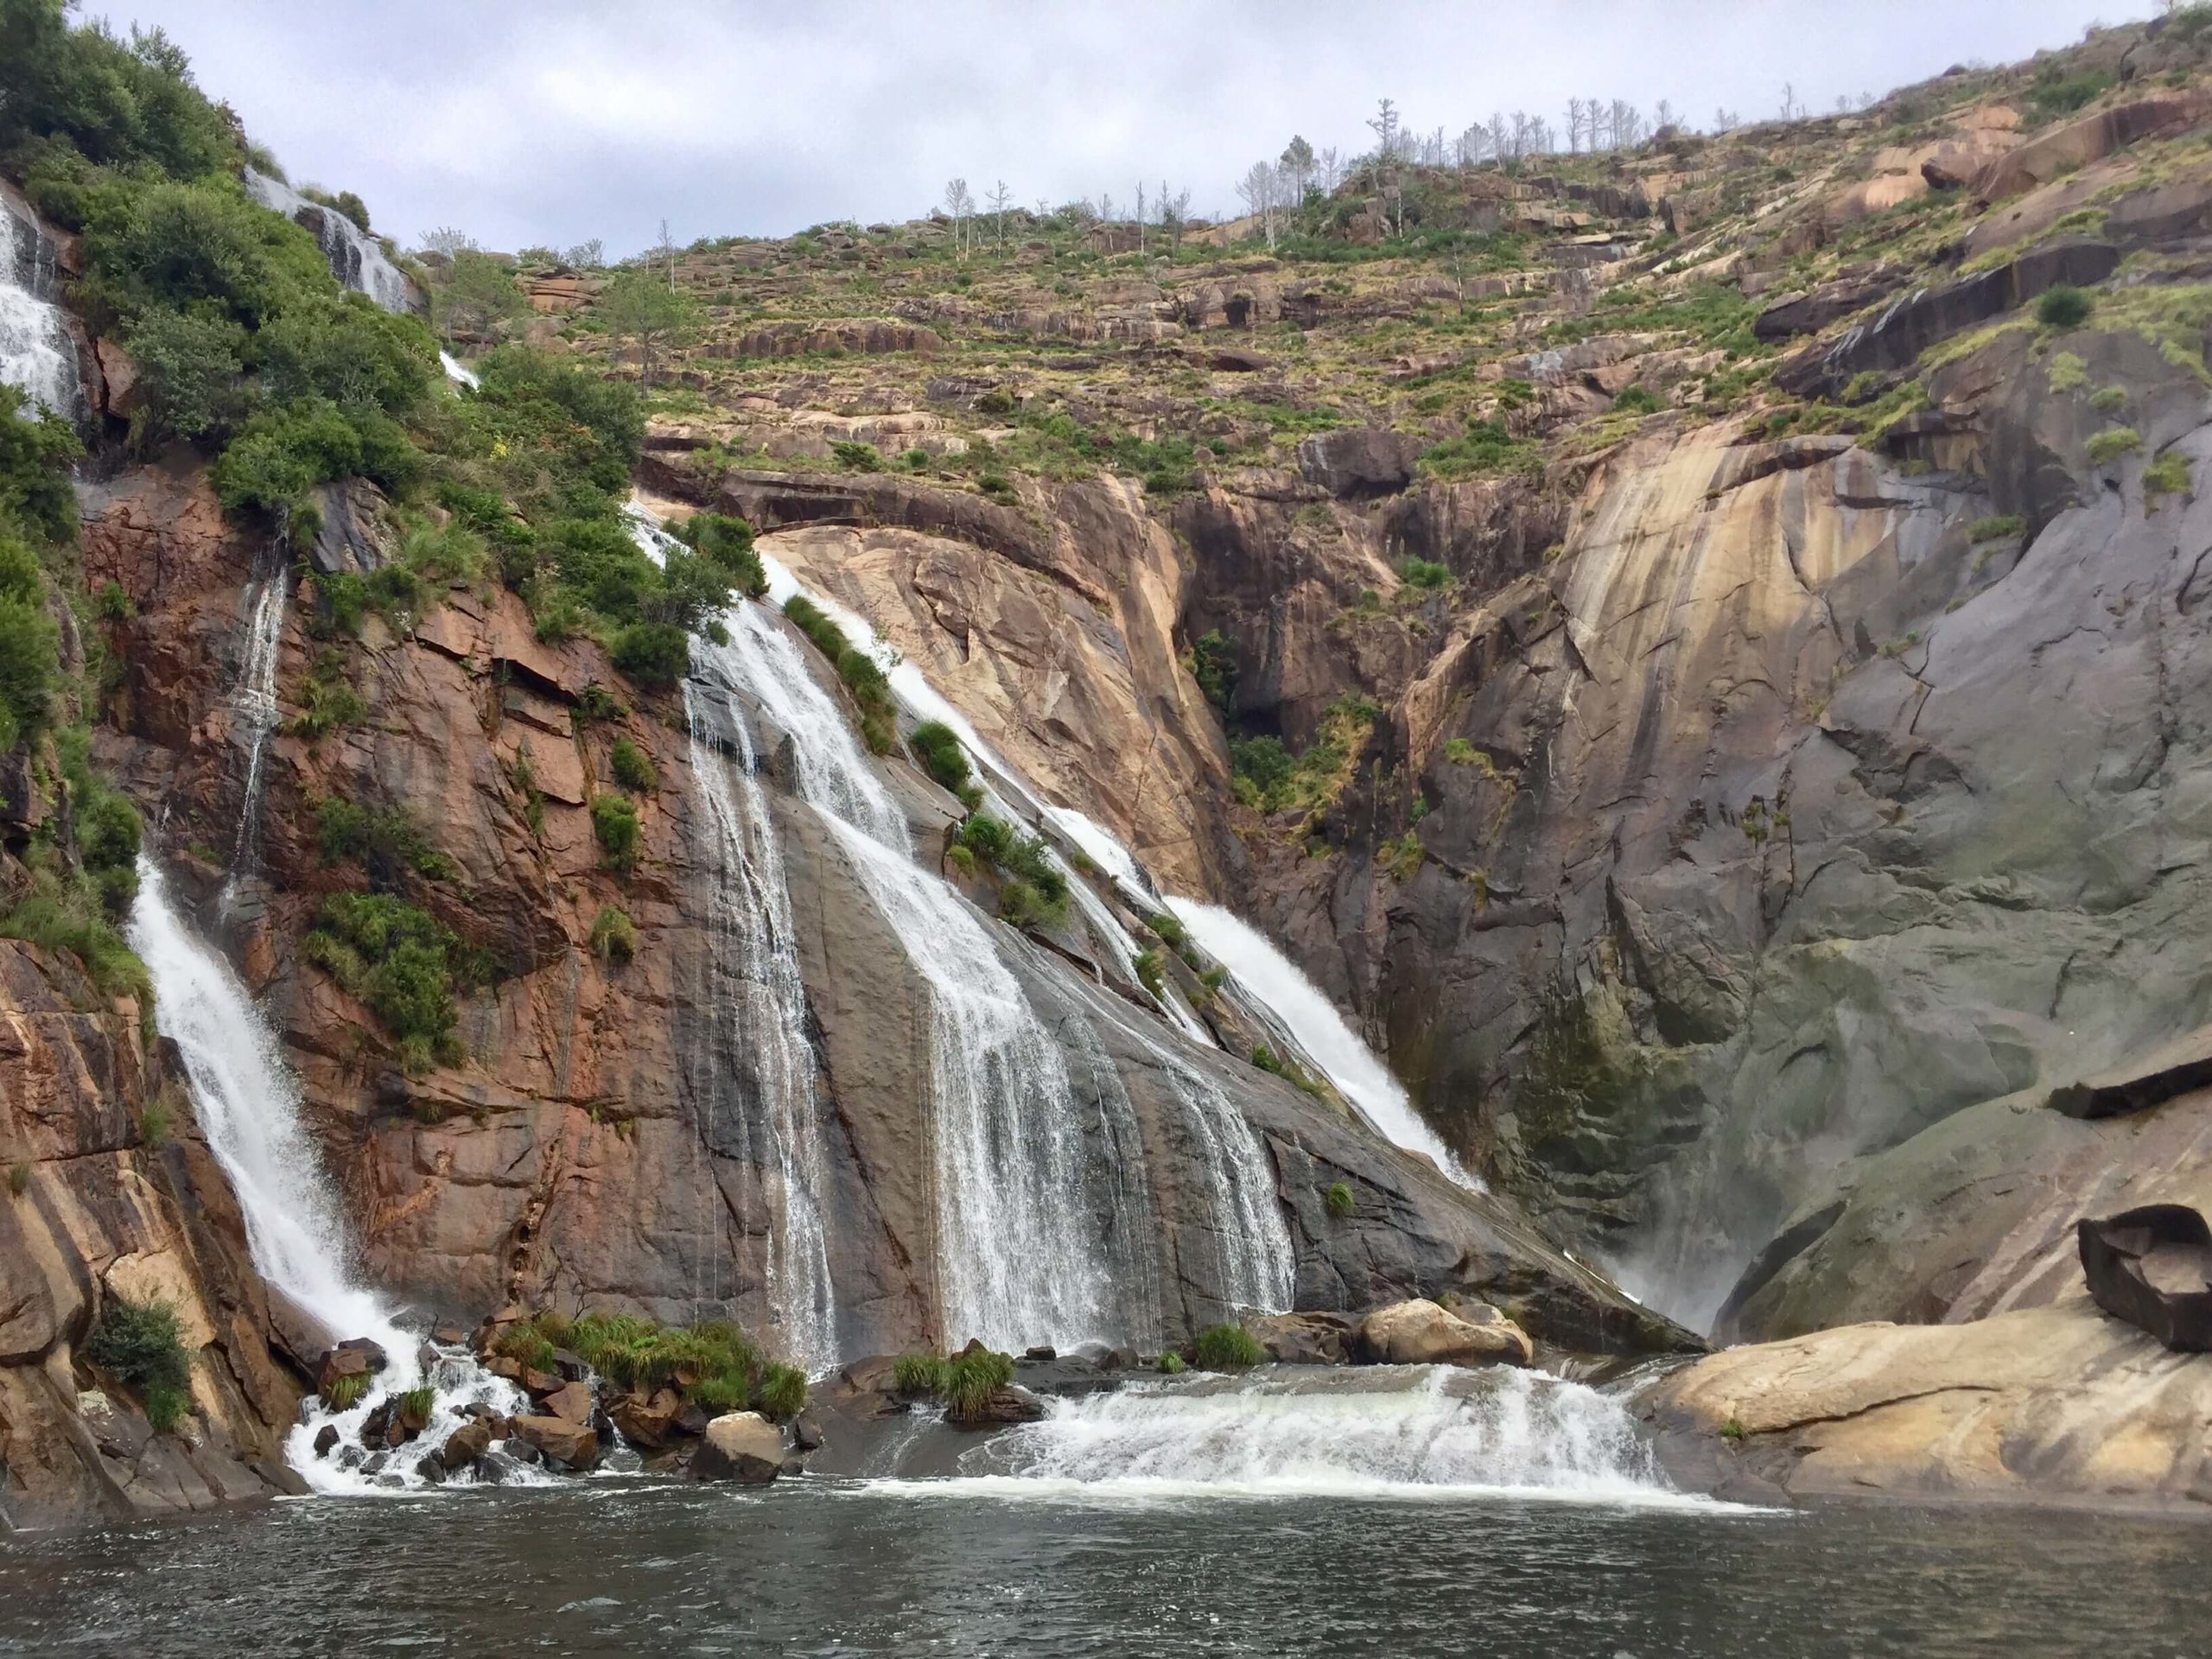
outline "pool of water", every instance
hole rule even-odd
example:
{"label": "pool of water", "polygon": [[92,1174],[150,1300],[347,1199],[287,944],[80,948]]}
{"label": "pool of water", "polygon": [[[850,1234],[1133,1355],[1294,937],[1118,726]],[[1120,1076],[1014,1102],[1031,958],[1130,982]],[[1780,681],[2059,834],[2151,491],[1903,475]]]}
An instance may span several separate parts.
{"label": "pool of water", "polygon": [[747,1655],[1502,1655],[1604,1659],[1722,1655],[1802,1659],[1877,1655],[2141,1657],[2212,1650],[2212,1529],[2194,1522],[1968,1510],[1845,1509],[1791,1513],[1548,1498],[1193,1496],[1183,1491],[1008,1495],[997,1483],[797,1479],[758,1491],[632,1478],[543,1488],[308,1499],[226,1516],[0,1541],[0,1653],[264,1656],[379,1652]]}

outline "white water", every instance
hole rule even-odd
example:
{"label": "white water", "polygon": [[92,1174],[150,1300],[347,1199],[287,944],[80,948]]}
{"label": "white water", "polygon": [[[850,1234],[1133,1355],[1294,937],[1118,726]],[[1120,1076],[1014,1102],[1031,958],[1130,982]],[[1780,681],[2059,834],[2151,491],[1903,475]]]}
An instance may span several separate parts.
{"label": "white water", "polygon": [[479,376],[461,364],[448,351],[442,348],[439,353],[441,365],[448,380],[455,385],[476,391],[480,386]]}
{"label": "white water", "polygon": [[1517,1496],[1628,1504],[1714,1507],[1669,1487],[1619,1402],[1584,1385],[1512,1368],[1384,1367],[1328,1372],[1265,1370],[1241,1378],[1211,1376],[1132,1383],[1115,1392],[1051,1402],[1046,1419],[1010,1432],[963,1458],[972,1474],[954,1480],[876,1483],[921,1496],[982,1489],[998,1496],[1068,1498]]}
{"label": "white water", "polygon": [[[741,751],[732,764],[712,745],[704,728],[699,690],[687,682],[685,698],[693,773],[712,826],[715,876],[710,925],[715,944],[709,969],[715,982],[701,1007],[714,1028],[708,1046],[714,1074],[696,1081],[709,1116],[702,1131],[710,1154],[718,1141],[716,1114],[725,1078],[749,1073],[763,1114],[761,1145],[753,1141],[754,1119],[747,1114],[748,1151],[765,1179],[772,1169],[777,1224],[770,1232],[764,1285],[785,1358],[819,1376],[838,1360],[835,1298],[822,1213],[823,1147],[830,1127],[816,1085],[816,1061],[806,1035],[807,1004],[797,963],[791,914],[779,842],[757,779],[749,734],[741,717],[727,722]],[[701,1193],[702,1250],[715,1251],[719,1196],[709,1183]],[[707,1302],[721,1300],[718,1281],[704,1289]],[[712,664],[715,648],[703,640],[696,645]],[[701,1264],[719,1281],[719,1262]]]}
{"label": "white water", "polygon": [[257,856],[259,810],[267,741],[282,721],[276,686],[289,578],[281,570],[250,586],[251,607],[246,638],[246,655],[233,703],[235,715],[248,750],[247,771],[239,831],[231,863],[233,874],[245,868]]}
{"label": "white water", "polygon": [[337,210],[312,203],[285,182],[248,168],[243,178],[248,194],[261,205],[298,223],[315,234],[332,270],[345,287],[363,293],[388,312],[403,313],[410,309],[410,292],[407,278],[386,256],[378,242]]}
{"label": "white water", "polygon": [[[142,854],[130,942],[146,963],[155,988],[156,1027],[178,1046],[193,1092],[196,1117],[238,1201],[253,1263],[262,1277],[317,1319],[335,1339],[365,1337],[382,1346],[389,1362],[368,1395],[346,1414],[329,1414],[310,1397],[308,1413],[287,1440],[288,1460],[319,1491],[352,1491],[423,1485],[412,1465],[458,1427],[463,1405],[478,1400],[505,1414],[525,1408],[520,1390],[484,1372],[466,1355],[442,1353],[425,1380],[416,1338],[399,1325],[391,1308],[358,1278],[337,1205],[301,1119],[301,1101],[274,1035],[255,1013],[248,993],[222,957],[195,938],[175,909],[157,865]],[[372,1477],[314,1456],[313,1441],[323,1424],[335,1421],[350,1441],[368,1413],[389,1393],[426,1380],[440,1389],[429,1427],[385,1471]]]}
{"label": "white water", "polygon": [[84,399],[76,350],[60,307],[54,302],[53,249],[35,224],[0,197],[0,381],[28,392],[34,406],[41,405],[73,421],[83,413]]}
{"label": "white water", "polygon": [[1321,991],[1264,936],[1224,908],[1171,896],[1166,902],[1206,953],[1226,967],[1244,993],[1274,1014],[1310,1058],[1376,1131],[1393,1144],[1429,1158],[1447,1176],[1464,1185],[1479,1186],[1415,1112],[1404,1089]]}

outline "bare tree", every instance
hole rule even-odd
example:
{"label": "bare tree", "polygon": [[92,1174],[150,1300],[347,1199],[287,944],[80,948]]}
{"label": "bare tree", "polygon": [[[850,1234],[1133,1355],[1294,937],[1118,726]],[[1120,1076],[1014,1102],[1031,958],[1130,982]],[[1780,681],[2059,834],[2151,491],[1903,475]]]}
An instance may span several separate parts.
{"label": "bare tree", "polygon": [[1260,219],[1270,251],[1276,246],[1277,215],[1282,192],[1282,175],[1278,168],[1264,161],[1255,162],[1236,187],[1240,198],[1246,203],[1249,212]]}
{"label": "bare tree", "polygon": [[964,258],[967,242],[969,219],[975,211],[975,200],[965,179],[955,178],[948,182],[944,192],[944,209],[952,226],[954,244],[957,255]]}
{"label": "bare tree", "polygon": [[1006,253],[1007,215],[1013,200],[1011,191],[1004,181],[999,180],[988,200],[995,219],[995,227],[1000,255],[1002,259]]}
{"label": "bare tree", "polygon": [[1487,124],[1492,153],[1503,165],[1508,163],[1513,159],[1511,130],[1503,114],[1495,111]]}
{"label": "bare tree", "polygon": [[1580,150],[1584,118],[1584,101],[1578,96],[1570,96],[1567,111],[1567,131],[1569,142],[1569,153],[1577,153]]}
{"label": "bare tree", "polygon": [[1139,235],[1139,251],[1141,259],[1145,257],[1147,250],[1147,203],[1145,185],[1141,179],[1136,187],[1135,215]]}
{"label": "bare tree", "polygon": [[664,216],[660,222],[658,240],[653,251],[655,258],[664,266],[667,287],[672,292],[676,288],[675,258],[677,251],[673,243],[669,221]]}
{"label": "bare tree", "polygon": [[1713,130],[1717,133],[1722,133],[1734,129],[1741,124],[1739,114],[1723,106],[1715,106]]}
{"label": "bare tree", "polygon": [[1463,167],[1471,168],[1481,161],[1490,144],[1490,136],[1481,123],[1478,122],[1465,129],[1457,141],[1458,162]]}
{"label": "bare tree", "polygon": [[478,250],[478,244],[468,233],[455,227],[442,226],[421,233],[419,240],[423,250],[446,255],[449,257],[462,251]]}
{"label": "bare tree", "polygon": [[1376,134],[1378,158],[1387,162],[1396,157],[1401,139],[1402,120],[1394,101],[1387,97],[1378,100],[1378,114],[1365,123]]}
{"label": "bare tree", "polygon": [[1168,239],[1171,256],[1179,251],[1179,245],[1186,225],[1191,193],[1187,188],[1173,193],[1163,179],[1160,187],[1159,200],[1162,231]]}
{"label": "bare tree", "polygon": [[1292,207],[1301,205],[1313,175],[1316,157],[1311,145],[1301,136],[1295,134],[1279,158],[1279,164],[1286,174],[1292,194]]}
{"label": "bare tree", "polygon": [[1656,130],[1679,127],[1681,118],[1669,100],[1662,99],[1657,105],[1653,117]]}
{"label": "bare tree", "polygon": [[1611,102],[1607,116],[1614,149],[1633,148],[1643,137],[1643,118],[1634,105],[1622,99],[1616,99]]}
{"label": "bare tree", "polygon": [[1785,121],[1795,119],[1803,112],[1802,106],[1797,104],[1793,83],[1785,82],[1783,91],[1781,118]]}
{"label": "bare tree", "polygon": [[569,248],[561,255],[563,264],[581,269],[597,269],[604,263],[604,247],[602,239],[594,238]]}
{"label": "bare tree", "polygon": [[1325,195],[1332,195],[1343,180],[1343,164],[1337,148],[1330,147],[1319,152],[1317,162],[1321,188]]}

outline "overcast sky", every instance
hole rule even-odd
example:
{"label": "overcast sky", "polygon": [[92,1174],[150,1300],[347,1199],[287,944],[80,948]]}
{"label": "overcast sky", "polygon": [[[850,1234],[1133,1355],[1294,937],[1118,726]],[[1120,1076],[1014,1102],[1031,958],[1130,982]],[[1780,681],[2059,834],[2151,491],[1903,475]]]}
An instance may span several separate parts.
{"label": "overcast sky", "polygon": [[1001,178],[1024,204],[1187,184],[1198,213],[1235,212],[1234,180],[1296,133],[1351,153],[1372,141],[1362,121],[1385,94],[1423,131],[1522,107],[1559,124],[1568,96],[1626,97],[1648,110],[1663,97],[1701,126],[1723,105],[1750,119],[1774,114],[1786,81],[1815,109],[1927,77],[1959,60],[2007,61],[2077,39],[2087,23],[2147,16],[2152,0],[86,0],[87,13],[163,27],[190,54],[203,87],[231,103],[297,181],[359,191],[380,229],[411,245],[429,228],[453,225],[499,249],[603,238],[611,255],[648,245],[664,215],[678,241],[724,233],[784,234],[829,219],[902,219],[925,213],[958,175],[982,197]]}

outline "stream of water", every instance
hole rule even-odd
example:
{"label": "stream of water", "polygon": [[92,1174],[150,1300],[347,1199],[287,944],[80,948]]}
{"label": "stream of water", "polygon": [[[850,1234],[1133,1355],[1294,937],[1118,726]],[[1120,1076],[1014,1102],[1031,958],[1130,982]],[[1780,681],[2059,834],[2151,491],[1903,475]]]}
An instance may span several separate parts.
{"label": "stream of water", "polygon": [[34,407],[41,405],[74,421],[83,413],[84,397],[75,347],[55,297],[54,249],[33,221],[3,196],[0,196],[0,381],[27,392]]}

